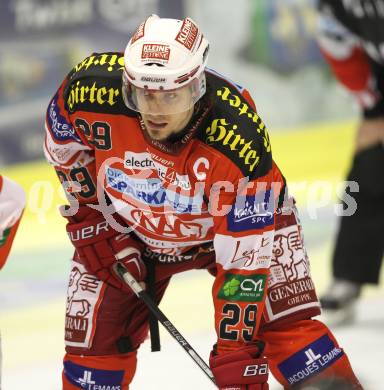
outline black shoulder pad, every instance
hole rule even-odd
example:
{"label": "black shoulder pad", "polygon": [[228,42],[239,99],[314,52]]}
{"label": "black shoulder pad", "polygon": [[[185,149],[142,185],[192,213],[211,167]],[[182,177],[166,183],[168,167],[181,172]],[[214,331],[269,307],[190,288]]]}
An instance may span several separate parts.
{"label": "black shoulder pad", "polygon": [[353,18],[347,13],[342,1],[328,0],[319,0],[317,4],[317,8],[318,8],[320,12],[330,13],[344,25],[349,28],[351,28],[351,21],[353,26],[354,25]]}
{"label": "black shoulder pad", "polygon": [[211,122],[202,132],[200,136],[205,143],[218,150],[234,162],[244,175],[254,179],[265,175],[272,169],[272,162],[271,149],[269,137],[267,130],[261,119],[242,95],[237,87],[233,84],[217,75],[208,72],[207,77],[208,88],[211,94],[213,102]]}
{"label": "black shoulder pad", "polygon": [[129,110],[126,107],[122,98],[121,83],[122,71],[124,67],[124,57],[122,53],[116,52],[109,52],[105,53],[94,53],[82,61],[72,69],[67,78],[68,82],[64,90],[63,96],[65,104],[65,108],[71,113],[78,111],[85,111],[115,114],[128,114]]}

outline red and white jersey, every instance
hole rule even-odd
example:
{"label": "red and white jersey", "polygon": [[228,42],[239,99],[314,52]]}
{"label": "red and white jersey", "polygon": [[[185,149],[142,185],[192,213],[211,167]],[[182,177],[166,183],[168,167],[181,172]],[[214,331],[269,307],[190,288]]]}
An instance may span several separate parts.
{"label": "red and white jersey", "polygon": [[[228,316],[223,309],[226,302],[235,302],[240,310],[247,310],[250,301],[263,307],[267,274],[272,255],[276,203],[284,187],[284,179],[272,159],[269,137],[264,124],[256,112],[254,104],[247,91],[210,70],[206,70],[207,94],[196,104],[194,116],[181,134],[166,142],[153,141],[149,138],[139,115],[126,107],[122,99],[121,82],[124,56],[120,53],[96,53],[85,59],[71,71],[49,103],[46,118],[45,154],[49,162],[54,166],[61,181],[66,183],[67,190],[83,204],[98,203],[97,188],[103,189],[113,206],[143,243],[155,253],[173,256],[212,244],[216,256],[217,274],[213,292],[216,314],[216,330],[230,341],[241,342],[252,337],[251,324],[238,323],[239,331],[230,331],[230,324],[224,326],[222,320]],[[249,312],[255,326],[260,321],[262,310]]]}
{"label": "red and white jersey", "polygon": [[11,248],[12,244],[25,204],[25,194],[22,188],[15,182],[5,177],[0,175],[0,270],[5,263]]}
{"label": "red and white jersey", "polygon": [[319,0],[318,4],[319,14],[319,29],[318,40],[322,52],[337,79],[354,95],[364,111],[366,117],[384,116],[384,78],[383,74],[384,64],[384,32],[382,27],[384,20],[384,4],[382,0],[347,1]]}

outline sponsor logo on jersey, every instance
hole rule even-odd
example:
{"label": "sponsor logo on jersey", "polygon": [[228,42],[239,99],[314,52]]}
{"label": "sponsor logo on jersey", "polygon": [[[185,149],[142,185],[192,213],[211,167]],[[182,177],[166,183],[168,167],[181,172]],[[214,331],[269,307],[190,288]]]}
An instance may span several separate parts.
{"label": "sponsor logo on jersey", "polygon": [[[174,170],[173,168],[165,166],[159,162],[159,159],[153,159],[151,155],[146,152],[142,153],[126,152],[124,159],[124,166],[125,168],[142,170],[149,169],[156,171],[157,175],[166,183],[174,185],[186,190],[190,190],[191,186],[189,178],[187,175],[181,175]],[[161,159],[165,162],[167,160]]]}
{"label": "sponsor logo on jersey", "polygon": [[92,326],[94,318],[97,314],[98,305],[103,284],[96,276],[89,274],[81,264],[74,262],[71,270],[68,287],[67,294],[65,325],[65,341],[66,345],[70,346],[88,348],[92,342],[92,338],[94,333]]}
{"label": "sponsor logo on jersey", "polygon": [[[245,250],[241,245],[242,244],[241,240],[237,240],[235,250],[233,255],[229,263],[236,266],[234,267],[248,269],[266,268],[270,260],[271,256],[260,255],[260,249],[270,246],[270,238],[262,236],[257,238],[259,239],[256,245]],[[256,248],[253,247],[256,246]]]}
{"label": "sponsor logo on jersey", "polygon": [[161,60],[161,62],[168,62],[170,55],[170,49],[169,45],[155,44],[144,44],[142,50],[141,58],[144,60]]}
{"label": "sponsor logo on jersey", "polygon": [[259,302],[263,300],[264,291],[266,282],[266,275],[259,274],[251,275],[244,275],[230,274],[230,273],[225,275],[225,281],[220,290],[218,294],[218,298],[220,299],[232,301]]}
{"label": "sponsor logo on jersey", "polygon": [[102,53],[104,54],[92,55],[86,58],[73,68],[73,73],[76,73],[90,69],[90,68],[99,67],[105,68],[109,72],[116,70],[124,70],[124,57],[122,54],[110,53]]}
{"label": "sponsor logo on jersey", "polygon": [[191,19],[187,18],[185,18],[182,25],[180,30],[175,39],[180,43],[190,50],[192,49],[195,43],[198,33],[198,29]]}
{"label": "sponsor logo on jersey", "polygon": [[224,270],[236,269],[240,269],[249,271],[253,271],[269,267],[271,261],[273,237],[274,233],[273,231],[267,231],[262,234],[254,234],[236,238],[227,235],[215,234],[216,252],[216,261],[222,265]]}
{"label": "sponsor logo on jersey", "polygon": [[271,152],[271,148],[270,143],[269,136],[265,126],[260,117],[250,108],[248,104],[243,101],[238,95],[232,93],[228,87],[223,87],[215,92],[219,98],[220,97],[223,101],[227,102],[230,106],[238,109],[238,114],[240,117],[244,115],[250,119],[253,124],[254,122],[257,126],[255,130],[262,136],[263,140],[264,147],[266,152]]}
{"label": "sponsor logo on jersey", "polygon": [[225,118],[214,119],[209,127],[206,128],[207,142],[209,144],[219,143],[228,149],[230,152],[235,154],[236,158],[240,160],[247,168],[249,172],[253,172],[260,161],[260,154],[255,145],[255,139],[247,140],[238,132],[238,125],[229,123]]}
{"label": "sponsor logo on jersey", "polygon": [[[141,179],[132,178],[120,170],[108,167],[106,173],[107,186],[144,203],[153,206],[160,206],[169,205],[178,213],[195,213],[199,214],[201,211],[201,207],[203,202],[203,198],[201,194],[197,194],[194,196],[184,195],[168,189],[164,188],[161,179],[157,178]],[[143,159],[141,163],[146,162]]]}
{"label": "sponsor logo on jersey", "polygon": [[279,369],[291,386],[303,381],[317,374],[333,364],[345,354],[340,348],[336,347],[334,343],[327,334],[323,336],[299,351],[278,365]]}
{"label": "sponsor logo on jersey", "polygon": [[77,388],[89,390],[122,390],[122,383],[124,375],[124,370],[104,370],[92,368],[76,364],[70,361],[64,361],[64,375],[69,382]]}
{"label": "sponsor logo on jersey", "polygon": [[67,103],[68,107],[71,112],[76,111],[77,105],[87,103],[103,106],[108,106],[113,107],[117,102],[117,98],[120,94],[119,88],[106,87],[105,85],[95,82],[91,84],[85,84],[80,80],[72,84],[71,84],[67,99]]}
{"label": "sponsor logo on jersey", "polygon": [[309,263],[297,222],[296,218],[292,212],[289,214],[276,216],[276,225],[284,227],[276,229],[273,244],[273,253],[270,268],[269,285],[267,293],[266,308],[267,313],[271,320],[303,310],[311,307],[316,308],[319,306],[316,295],[315,287],[310,275]]}
{"label": "sponsor logo on jersey", "polygon": [[155,166],[153,161],[149,153],[143,152],[145,153],[139,153],[127,152],[125,153],[124,162],[125,160],[124,166],[127,168],[136,168],[138,169],[143,168],[148,168],[155,169]]}
{"label": "sponsor logo on jersey", "polygon": [[179,263],[189,261],[193,261],[197,259],[201,255],[209,254],[214,252],[213,242],[208,243],[197,246],[192,247],[191,249],[186,252],[179,254],[172,254],[152,251],[147,247],[144,248],[143,256],[148,259],[153,260],[160,263]]}
{"label": "sponsor logo on jersey", "polygon": [[56,94],[52,100],[49,107],[47,119],[50,130],[53,136],[56,140],[61,141],[73,140],[77,142],[82,143],[81,139],[77,135],[72,125],[67,121],[65,117],[60,114],[60,110],[57,104],[58,94]]}
{"label": "sponsor logo on jersey", "polygon": [[269,190],[253,196],[237,196],[236,201],[227,215],[228,230],[235,232],[239,232],[254,229],[261,229],[274,224],[274,209],[273,192]]}
{"label": "sponsor logo on jersey", "polygon": [[155,154],[156,153],[151,152],[151,156],[152,160],[158,162],[163,165],[166,166],[174,166],[175,164],[174,162],[166,159]]}
{"label": "sponsor logo on jersey", "polygon": [[174,241],[194,240],[199,241],[205,239],[213,226],[213,222],[212,218],[197,218],[190,221],[186,221],[174,214],[151,211],[146,211],[138,208],[131,210],[129,215],[127,215],[127,219],[137,227],[137,233],[142,233],[147,232],[150,237],[166,240],[172,239]]}

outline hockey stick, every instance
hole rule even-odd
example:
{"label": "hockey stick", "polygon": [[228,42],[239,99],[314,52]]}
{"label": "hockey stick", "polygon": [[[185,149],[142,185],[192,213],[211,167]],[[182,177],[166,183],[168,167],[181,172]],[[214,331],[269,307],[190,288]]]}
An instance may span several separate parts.
{"label": "hockey stick", "polygon": [[209,367],[193,348],[185,339],[159,308],[149,295],[121,263],[116,263],[116,270],[125,282],[132,290],[147,306],[150,311],[155,315],[158,320],[165,328],[168,332],[182,347],[194,361],[204,372],[215,385],[214,377]]}

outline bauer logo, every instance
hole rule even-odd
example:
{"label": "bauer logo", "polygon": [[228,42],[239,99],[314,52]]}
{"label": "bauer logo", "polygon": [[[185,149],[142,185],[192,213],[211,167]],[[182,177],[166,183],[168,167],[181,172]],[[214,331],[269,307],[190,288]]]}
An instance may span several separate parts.
{"label": "bauer logo", "polygon": [[339,348],[335,346],[334,342],[330,339],[328,335],[324,335],[295,354],[291,356],[286,360],[277,366],[291,386],[303,381],[317,374],[325,369],[344,355],[344,352]]}
{"label": "bauer logo", "polygon": [[64,375],[69,382],[77,388],[91,390],[122,390],[122,382],[124,374],[124,370],[103,370],[91,368],[75,364],[70,361],[64,361]]}
{"label": "bauer logo", "polygon": [[239,232],[254,229],[262,229],[273,224],[274,222],[274,211],[273,192],[269,190],[253,196],[238,196],[235,203],[227,216],[228,230],[235,232]]}
{"label": "bauer logo", "polygon": [[266,279],[266,275],[259,274],[253,275],[247,275],[225,274],[225,281],[218,294],[218,298],[226,300],[233,301],[259,302],[263,300]]}
{"label": "bauer logo", "polygon": [[158,83],[164,83],[166,82],[166,78],[162,77],[158,77],[142,76],[141,79],[141,81],[145,82]]}

